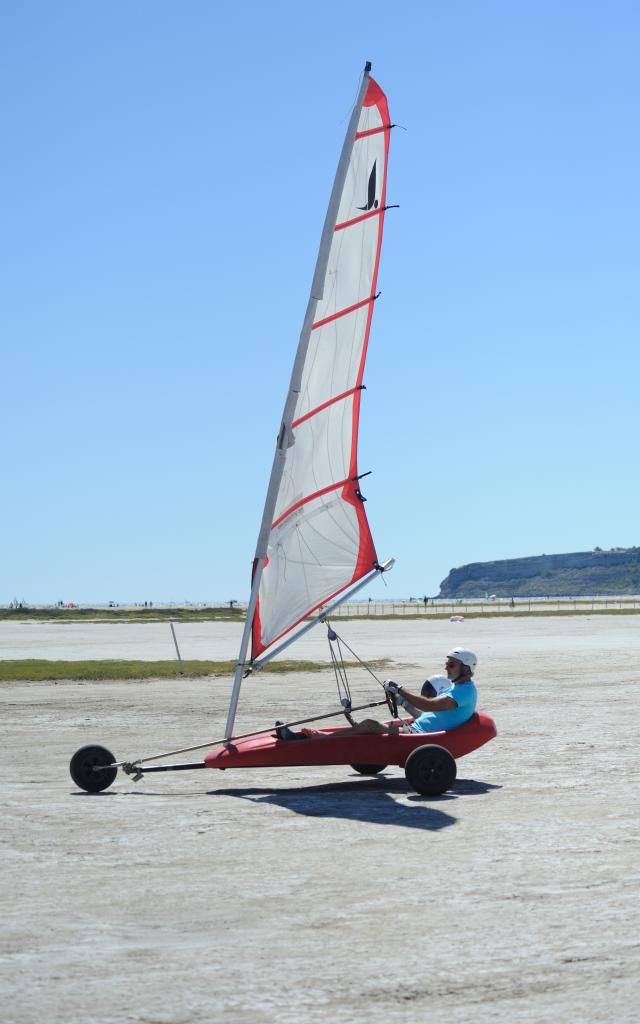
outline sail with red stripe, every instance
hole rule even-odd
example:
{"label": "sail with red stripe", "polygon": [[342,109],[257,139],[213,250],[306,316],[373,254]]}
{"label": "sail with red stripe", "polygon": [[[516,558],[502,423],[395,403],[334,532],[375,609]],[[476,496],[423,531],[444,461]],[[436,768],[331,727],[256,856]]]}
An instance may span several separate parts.
{"label": "sail with red stripe", "polygon": [[310,614],[366,575],[378,562],[359,487],[357,453],[359,415],[367,346],[374,306],[385,210],[390,122],[386,96],[370,76],[367,68],[345,141],[324,228],[307,314],[304,322],[281,427],[254,568],[260,577],[252,625],[252,658],[256,658]]}

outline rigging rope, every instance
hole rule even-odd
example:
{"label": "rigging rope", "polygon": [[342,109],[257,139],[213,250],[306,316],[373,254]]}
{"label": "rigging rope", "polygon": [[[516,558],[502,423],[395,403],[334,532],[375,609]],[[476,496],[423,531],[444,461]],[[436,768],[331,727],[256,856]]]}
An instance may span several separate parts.
{"label": "rigging rope", "polygon": [[[340,639],[327,620],[326,625],[327,625],[329,648],[337,686],[339,700],[344,710],[345,716],[351,725],[355,724],[351,714],[352,706],[352,701],[345,663],[341,648]],[[337,642],[338,652],[337,656],[333,646],[333,641]]]}
{"label": "rigging rope", "polygon": [[[397,700],[395,695],[388,693],[383,683],[373,671],[367,663],[363,661],[349,645],[340,637],[329,623],[328,619],[321,620],[327,624],[329,635],[330,647],[332,654],[332,660],[334,660],[334,654],[331,645],[332,640],[337,641],[341,657],[342,659],[341,646],[341,642],[358,662],[375,680],[385,691],[386,701],[393,718],[398,718],[398,713]],[[341,702],[345,708],[345,715],[353,726],[354,723],[348,712],[351,710],[350,703],[350,692],[348,698],[349,707],[347,709],[347,701],[341,698]],[[346,682],[346,669],[343,662],[342,670],[344,675],[345,684],[348,691],[348,682]],[[334,665],[334,671],[336,671],[336,679],[338,679],[338,674]],[[338,692],[340,695],[340,684],[338,681]]]}
{"label": "rigging rope", "polygon": [[349,652],[358,662],[376,681],[380,686],[384,688],[383,683],[367,663],[363,661],[351,647],[347,644],[345,640],[338,635],[332,625],[330,627],[328,619],[324,619],[330,631],[338,642],[338,644],[342,643]]}

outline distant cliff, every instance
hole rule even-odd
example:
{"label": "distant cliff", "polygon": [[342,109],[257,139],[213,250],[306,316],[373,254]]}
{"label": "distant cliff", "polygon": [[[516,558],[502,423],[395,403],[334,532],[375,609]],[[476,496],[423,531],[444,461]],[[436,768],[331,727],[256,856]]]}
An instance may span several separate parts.
{"label": "distant cliff", "polygon": [[482,598],[488,594],[500,597],[608,595],[640,594],[640,546],[627,549],[596,550],[589,552],[547,555],[468,564],[451,570],[441,585],[439,597],[444,598]]}

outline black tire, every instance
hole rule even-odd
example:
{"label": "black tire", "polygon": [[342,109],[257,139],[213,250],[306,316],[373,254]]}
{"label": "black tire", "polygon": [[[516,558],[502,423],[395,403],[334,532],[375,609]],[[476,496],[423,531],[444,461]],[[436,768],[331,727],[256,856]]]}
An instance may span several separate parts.
{"label": "black tire", "polygon": [[362,775],[375,775],[383,771],[388,766],[386,765],[358,764],[352,764],[351,768],[358,773]]}
{"label": "black tire", "polygon": [[455,758],[444,748],[434,744],[428,744],[415,749],[407,759],[405,766],[405,775],[410,786],[417,792],[423,795],[440,795],[450,788],[456,778],[457,772]]}
{"label": "black tire", "polygon": [[117,767],[111,767],[98,771],[94,771],[94,767],[112,765],[115,759],[112,753],[102,746],[90,745],[79,749],[73,756],[69,766],[71,777],[77,786],[89,793],[96,793],[107,789],[113,782],[117,775]]}

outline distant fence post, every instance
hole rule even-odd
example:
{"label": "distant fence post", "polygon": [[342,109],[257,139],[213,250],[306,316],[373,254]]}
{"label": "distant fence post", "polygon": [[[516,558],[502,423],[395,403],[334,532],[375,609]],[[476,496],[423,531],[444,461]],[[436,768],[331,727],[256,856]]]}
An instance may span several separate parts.
{"label": "distant fence post", "polygon": [[178,645],[174,627],[173,623],[170,623],[171,630],[176,651],[179,664],[179,670],[180,674],[184,674],[184,669],[182,660]]}

